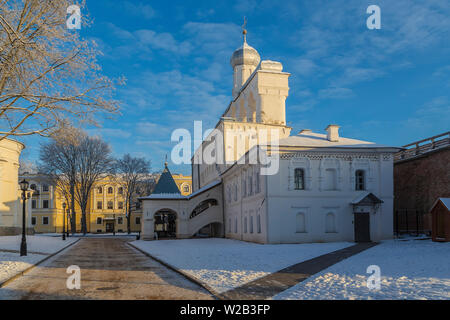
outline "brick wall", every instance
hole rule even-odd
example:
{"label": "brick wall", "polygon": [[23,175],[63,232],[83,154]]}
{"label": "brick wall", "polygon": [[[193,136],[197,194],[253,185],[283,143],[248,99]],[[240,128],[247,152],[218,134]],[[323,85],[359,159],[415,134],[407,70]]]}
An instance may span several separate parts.
{"label": "brick wall", "polygon": [[[438,197],[450,197],[450,147],[435,151],[407,160],[394,162],[394,206],[395,210],[400,212],[400,229],[407,227],[403,224],[408,223],[408,229],[415,230],[415,225],[416,219],[415,212],[417,211],[421,214],[419,223],[424,225],[419,227],[425,231],[430,231],[431,227],[431,217],[428,212]],[[404,214],[407,209],[408,215]],[[424,212],[425,216],[421,217]],[[406,216],[408,220],[406,223]]]}

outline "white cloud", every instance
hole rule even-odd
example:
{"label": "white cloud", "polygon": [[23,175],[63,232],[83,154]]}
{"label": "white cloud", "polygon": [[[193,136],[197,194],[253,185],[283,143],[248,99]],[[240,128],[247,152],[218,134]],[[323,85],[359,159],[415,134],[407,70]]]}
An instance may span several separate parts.
{"label": "white cloud", "polygon": [[151,19],[155,17],[156,13],[154,9],[148,4],[131,2],[132,1],[124,1],[123,4],[124,10],[132,15],[142,17],[146,19]]}

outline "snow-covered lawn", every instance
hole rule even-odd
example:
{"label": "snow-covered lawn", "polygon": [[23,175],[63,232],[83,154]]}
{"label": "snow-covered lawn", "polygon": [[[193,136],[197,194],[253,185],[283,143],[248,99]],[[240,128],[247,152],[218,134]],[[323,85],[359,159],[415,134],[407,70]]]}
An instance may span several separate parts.
{"label": "snow-covered lawn", "polygon": [[164,240],[154,241],[133,241],[133,245],[198,280],[206,285],[217,293],[221,293],[277,271],[294,264],[334,251],[353,245],[353,243],[344,242],[338,243],[290,244],[270,245],[263,245],[228,239],[207,239]]}
{"label": "snow-covered lawn", "polygon": [[[28,255],[21,257],[19,251],[20,250],[21,236],[2,236],[0,239],[0,283],[2,283],[33,265],[44,259],[49,255],[58,251],[72,243],[78,240],[78,238],[70,238],[63,242],[60,237],[34,236],[27,236],[27,247]],[[7,252],[9,251],[16,251],[18,252]]]}
{"label": "snow-covered lawn", "polygon": [[[450,299],[450,243],[437,243],[430,240],[414,240],[406,241],[391,240],[383,242],[379,245],[347,259],[326,269],[307,280],[277,295],[273,299],[405,299]],[[368,290],[366,283],[369,275],[366,271],[369,265],[379,265],[381,273],[381,290]]]}

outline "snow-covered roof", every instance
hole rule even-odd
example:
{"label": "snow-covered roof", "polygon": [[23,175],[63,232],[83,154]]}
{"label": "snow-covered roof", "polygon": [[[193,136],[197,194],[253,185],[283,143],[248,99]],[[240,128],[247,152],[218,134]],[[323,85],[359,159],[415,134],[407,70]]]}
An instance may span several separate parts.
{"label": "snow-covered roof", "polygon": [[438,198],[435,202],[431,208],[432,210],[440,200],[441,203],[442,202],[447,209],[448,210],[450,210],[450,198]]}
{"label": "snow-covered roof", "polygon": [[367,191],[364,191],[357,197],[353,200],[352,199],[351,204],[356,205],[366,202],[366,199],[373,203],[383,203],[383,201],[377,197],[372,193]]}
{"label": "snow-covered roof", "polygon": [[212,182],[199,189],[190,195],[184,196],[180,194],[166,193],[162,193],[156,194],[152,193],[151,195],[144,197],[137,198],[140,200],[166,200],[164,199],[171,200],[188,200],[220,184],[223,181],[220,179]]}
{"label": "snow-covered roof", "polygon": [[279,140],[279,146],[288,146],[315,147],[352,148],[392,148],[388,146],[366,141],[347,138],[339,137],[339,141],[335,142],[329,141],[326,134],[315,133],[311,131],[307,131]]}

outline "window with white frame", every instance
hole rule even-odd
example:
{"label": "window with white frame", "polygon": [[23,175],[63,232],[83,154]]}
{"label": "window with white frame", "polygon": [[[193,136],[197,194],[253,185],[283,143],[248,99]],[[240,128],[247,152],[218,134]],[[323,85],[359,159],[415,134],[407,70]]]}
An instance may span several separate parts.
{"label": "window with white frame", "polygon": [[253,215],[250,215],[250,224],[249,222],[250,229],[250,233],[253,233]]}
{"label": "window with white frame", "polygon": [[49,217],[42,217],[42,224],[45,225],[49,225]]}
{"label": "window with white frame", "polygon": [[102,224],[102,218],[100,217],[98,217],[96,221],[96,222],[98,225]]}
{"label": "window with white frame", "polygon": [[43,200],[43,206],[41,206],[45,209],[49,208],[49,200]]}
{"label": "window with white frame", "polygon": [[230,217],[228,220],[228,232],[231,233],[232,228],[231,219]]}
{"label": "window with white frame", "polygon": [[295,168],[294,173],[294,178],[295,190],[304,190],[305,188],[305,170],[302,168]]}
{"label": "window with white frame", "polygon": [[244,220],[244,233],[247,233],[247,217],[245,217]]}

